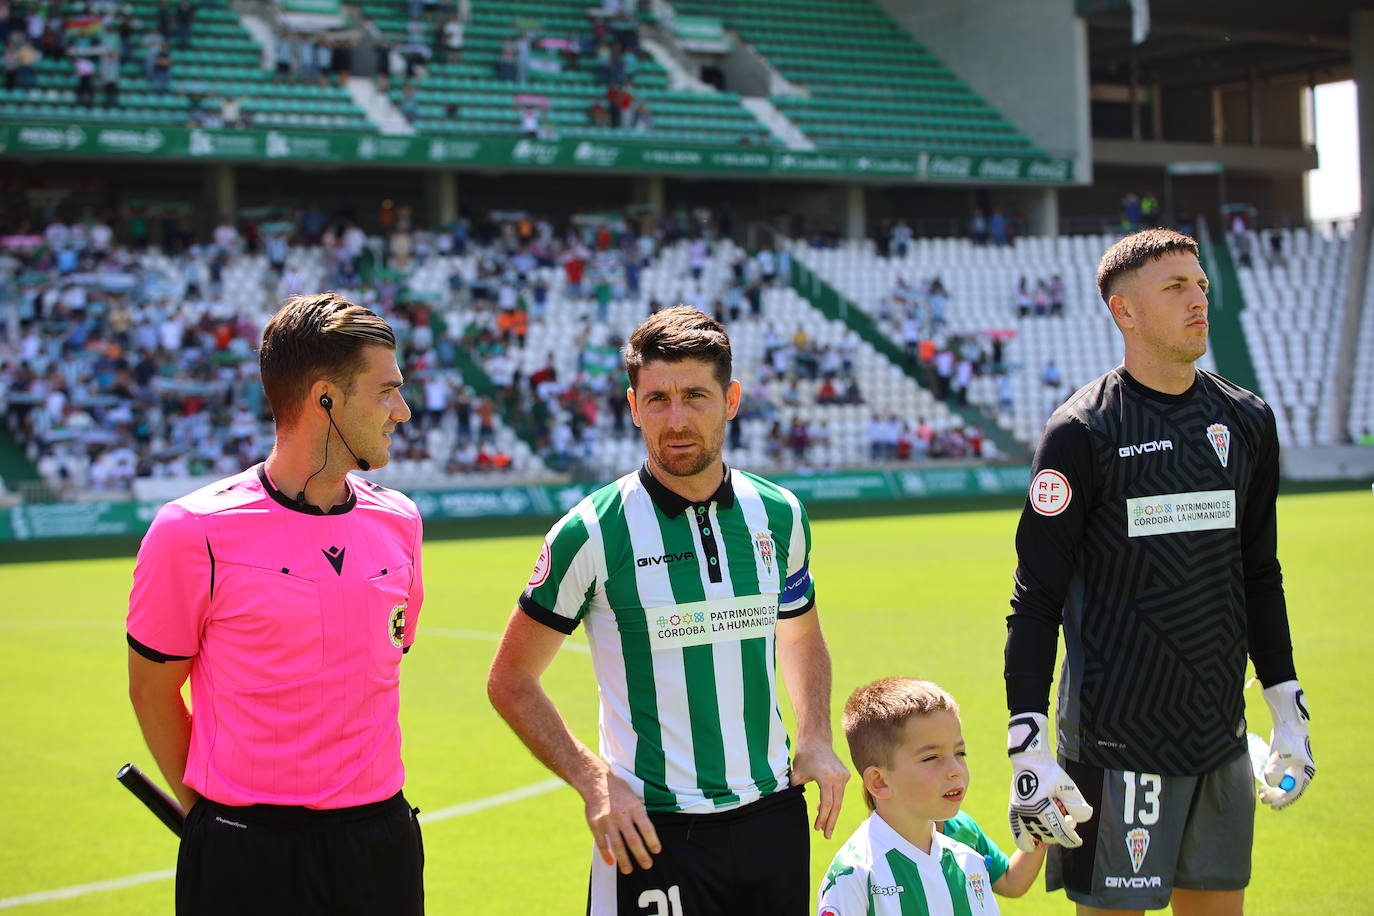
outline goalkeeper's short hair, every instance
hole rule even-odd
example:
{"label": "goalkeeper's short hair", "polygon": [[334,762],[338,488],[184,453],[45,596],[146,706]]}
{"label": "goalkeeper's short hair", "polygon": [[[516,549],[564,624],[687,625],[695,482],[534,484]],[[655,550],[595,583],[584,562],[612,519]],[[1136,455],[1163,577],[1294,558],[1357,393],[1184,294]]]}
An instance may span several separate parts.
{"label": "goalkeeper's short hair", "polygon": [[[861,776],[869,766],[891,766],[893,753],[901,739],[901,729],[910,718],[946,710],[959,716],[959,705],[948,692],[932,682],[905,677],[887,677],[859,687],[847,699],[843,713],[843,726],[855,771]],[[863,794],[869,810],[874,810],[874,801],[865,787]]]}

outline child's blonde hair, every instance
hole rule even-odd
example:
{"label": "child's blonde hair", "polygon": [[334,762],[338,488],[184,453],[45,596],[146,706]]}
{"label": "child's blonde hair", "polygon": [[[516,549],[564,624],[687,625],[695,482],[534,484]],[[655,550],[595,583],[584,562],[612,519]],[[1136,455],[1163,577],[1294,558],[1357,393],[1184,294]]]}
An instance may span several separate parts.
{"label": "child's blonde hair", "polygon": [[[887,677],[857,688],[846,701],[843,713],[843,726],[855,771],[861,776],[869,766],[890,766],[894,749],[901,741],[901,729],[910,718],[943,710],[959,715],[958,704],[948,692],[932,682],[904,677]],[[869,810],[874,810],[875,802],[865,787],[862,793]]]}

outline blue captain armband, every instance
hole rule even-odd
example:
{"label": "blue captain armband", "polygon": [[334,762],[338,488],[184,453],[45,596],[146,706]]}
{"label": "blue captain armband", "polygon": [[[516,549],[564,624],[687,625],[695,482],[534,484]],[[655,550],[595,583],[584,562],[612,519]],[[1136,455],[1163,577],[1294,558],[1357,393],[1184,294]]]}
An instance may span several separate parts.
{"label": "blue captain armband", "polygon": [[787,577],[779,601],[780,605],[784,606],[801,599],[806,595],[811,585],[811,578],[809,572],[809,563],[802,566],[798,571]]}

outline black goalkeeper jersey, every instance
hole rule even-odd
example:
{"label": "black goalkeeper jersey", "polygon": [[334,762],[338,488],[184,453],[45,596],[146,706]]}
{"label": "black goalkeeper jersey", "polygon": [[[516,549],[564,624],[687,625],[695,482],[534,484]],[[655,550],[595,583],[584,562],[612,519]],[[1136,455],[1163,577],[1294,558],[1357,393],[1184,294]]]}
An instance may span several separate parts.
{"label": "black goalkeeper jersey", "polygon": [[1016,535],[1018,559],[1006,648],[1005,675],[1010,710],[1045,712],[1061,622],[1066,644],[1057,705],[1058,752],[1064,757],[1104,767],[1164,774],[1196,774],[1211,770],[1245,750],[1244,687],[1247,651],[1265,686],[1295,677],[1276,541],[1275,505],[1278,483],[1278,445],[1273,414],[1259,396],[1200,369],[1190,390],[1178,396],[1152,391],[1118,367],[1077,392],[1051,416],[1034,460],[1032,483]]}

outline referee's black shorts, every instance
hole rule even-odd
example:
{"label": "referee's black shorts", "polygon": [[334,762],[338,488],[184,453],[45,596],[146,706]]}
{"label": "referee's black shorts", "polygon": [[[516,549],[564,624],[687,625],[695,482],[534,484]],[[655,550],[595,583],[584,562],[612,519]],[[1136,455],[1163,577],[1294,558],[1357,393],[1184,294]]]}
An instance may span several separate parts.
{"label": "referee's black shorts", "polygon": [[227,806],[202,798],[188,814],[180,847],[176,879],[176,910],[184,916],[209,916],[255,914],[358,916],[418,916],[424,912],[422,872],[424,855],[417,813],[399,793],[384,801],[351,808],[323,810],[271,805]]}
{"label": "referee's black shorts", "polygon": [[605,864],[594,849],[587,910],[590,916],[644,916],[655,913],[677,916],[801,916],[813,912],[807,812],[802,786],[795,786],[729,811],[707,814],[649,813],[663,849],[647,871],[636,866],[628,876]]}

